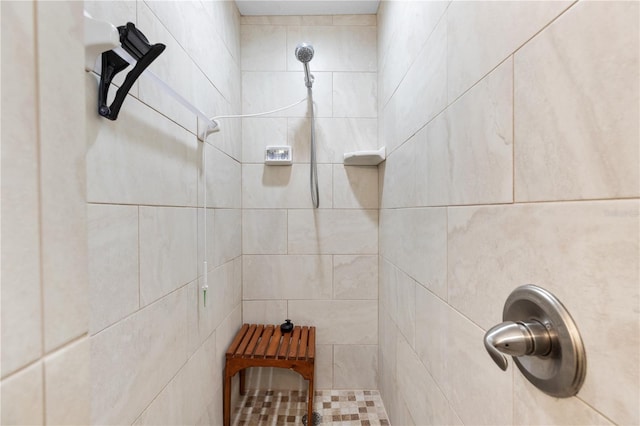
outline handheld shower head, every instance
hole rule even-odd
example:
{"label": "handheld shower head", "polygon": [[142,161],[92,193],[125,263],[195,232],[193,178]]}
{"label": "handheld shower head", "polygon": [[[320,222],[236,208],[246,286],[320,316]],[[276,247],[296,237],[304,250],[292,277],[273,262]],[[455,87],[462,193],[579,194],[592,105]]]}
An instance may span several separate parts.
{"label": "handheld shower head", "polygon": [[308,64],[312,59],[314,55],[314,49],[312,45],[308,43],[301,43],[296,46],[295,51],[295,55],[298,60],[303,64],[305,73],[305,84],[307,88],[311,88],[313,83],[314,77],[310,73],[309,66]]}
{"label": "handheld shower head", "polygon": [[301,43],[297,45],[295,51],[295,55],[298,60],[303,63],[307,63],[311,61],[314,55],[314,49],[312,45],[308,43]]}

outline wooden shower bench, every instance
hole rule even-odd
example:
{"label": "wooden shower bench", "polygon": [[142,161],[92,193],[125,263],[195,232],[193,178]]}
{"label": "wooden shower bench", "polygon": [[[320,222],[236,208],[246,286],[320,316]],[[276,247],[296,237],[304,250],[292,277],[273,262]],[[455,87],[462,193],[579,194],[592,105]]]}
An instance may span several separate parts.
{"label": "wooden shower bench", "polygon": [[244,324],[233,340],[226,353],[223,393],[223,420],[225,426],[230,426],[231,416],[231,378],[240,371],[240,394],[245,395],[245,369],[251,367],[267,367],[288,368],[298,373],[309,382],[308,389],[308,410],[307,419],[313,419],[314,373],[315,347],[315,327],[297,326],[289,333],[282,333],[279,325],[266,325]]}

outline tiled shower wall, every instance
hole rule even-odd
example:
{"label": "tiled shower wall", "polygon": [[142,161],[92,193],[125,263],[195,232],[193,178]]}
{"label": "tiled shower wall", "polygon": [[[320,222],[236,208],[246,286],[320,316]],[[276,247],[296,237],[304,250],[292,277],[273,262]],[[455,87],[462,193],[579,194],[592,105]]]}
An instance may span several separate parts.
{"label": "tiled shower wall", "polygon": [[[116,121],[112,122],[96,115],[97,76],[86,74],[88,239],[89,251],[92,424],[222,424],[222,384],[223,354],[241,320],[241,271],[240,122],[223,122],[221,132],[208,137],[206,146],[207,236],[208,288],[206,303],[203,296],[204,224],[203,144],[197,140],[197,118],[143,76],[130,92]],[[95,17],[120,25],[133,21],[152,43],[163,42],[167,48],[149,68],[209,116],[240,113],[239,14],[233,2],[87,2],[84,7]]]}
{"label": "tiled shower wall", "polygon": [[26,424],[87,424],[89,420],[89,354],[87,294],[87,257],[85,195],[84,91],[83,82],[82,5],[75,2],[40,3],[22,2],[3,2],[0,6],[2,41],[2,227],[2,267],[0,421],[3,425]]}
{"label": "tiled shower wall", "polygon": [[[264,117],[242,119],[243,287],[243,322],[278,323],[289,317],[297,324],[316,325],[317,331],[316,389],[376,389],[377,383],[378,167],[346,167],[342,165],[344,152],[377,148],[377,85],[376,18],[372,15],[357,16],[315,16],[241,17],[242,110],[244,114],[272,110],[295,102],[307,96],[302,65],[294,56],[295,47],[300,41],[314,44],[315,55],[309,66],[315,77],[313,93],[316,110],[317,151],[320,209],[313,210],[309,187],[310,120],[307,103]],[[280,388],[305,385],[296,374],[285,370],[260,369],[250,374],[251,386],[261,388]],[[292,145],[294,165],[289,166],[264,166],[264,150],[267,145]]]}
{"label": "tiled shower wall", "polygon": [[[639,63],[638,2],[579,2],[383,2],[378,17],[378,46],[380,139],[390,153],[380,172],[380,387],[392,424],[637,424],[640,374],[639,261]],[[534,283],[555,293],[573,315],[586,345],[588,369],[584,386],[576,397],[558,400],[547,396],[531,385],[513,365],[503,373],[485,352],[482,341],[485,330],[501,321],[503,303],[515,286]]]}

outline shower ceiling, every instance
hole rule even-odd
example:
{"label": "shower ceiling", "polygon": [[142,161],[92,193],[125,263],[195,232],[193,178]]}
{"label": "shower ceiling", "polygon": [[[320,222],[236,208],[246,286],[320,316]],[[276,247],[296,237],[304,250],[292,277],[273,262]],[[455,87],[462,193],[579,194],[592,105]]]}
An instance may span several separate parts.
{"label": "shower ceiling", "polygon": [[351,14],[376,14],[380,0],[235,0],[241,14],[244,15],[318,15]]}

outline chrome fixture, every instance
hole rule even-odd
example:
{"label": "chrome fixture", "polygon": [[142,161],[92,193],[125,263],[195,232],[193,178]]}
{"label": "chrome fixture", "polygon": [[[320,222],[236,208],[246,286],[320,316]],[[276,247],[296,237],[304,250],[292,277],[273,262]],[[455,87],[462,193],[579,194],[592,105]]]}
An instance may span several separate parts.
{"label": "chrome fixture", "polygon": [[562,303],[552,294],[543,288],[529,284],[516,288],[506,300],[503,312],[503,323],[497,325],[488,330],[484,337],[484,345],[494,362],[503,370],[507,370],[508,362],[505,354],[513,357],[515,363],[526,378],[543,392],[556,397],[568,397],[576,395],[583,384],[586,373],[586,355],[580,334],[571,316]]}
{"label": "chrome fixture", "polygon": [[307,88],[307,93],[308,107],[310,111],[310,184],[310,191],[314,209],[319,207],[319,195],[317,171],[316,151],[315,130],[315,118],[313,98],[312,87],[314,80],[314,76],[310,73],[309,64],[314,55],[314,47],[309,43],[299,43],[295,49],[295,57],[303,64],[305,73],[305,84]]}
{"label": "chrome fixture", "polygon": [[295,55],[298,60],[303,64],[305,73],[305,83],[306,87],[311,88],[314,80],[313,74],[310,74],[309,63],[312,59],[314,55],[314,49],[312,45],[308,43],[301,43],[296,46],[295,51]]}

